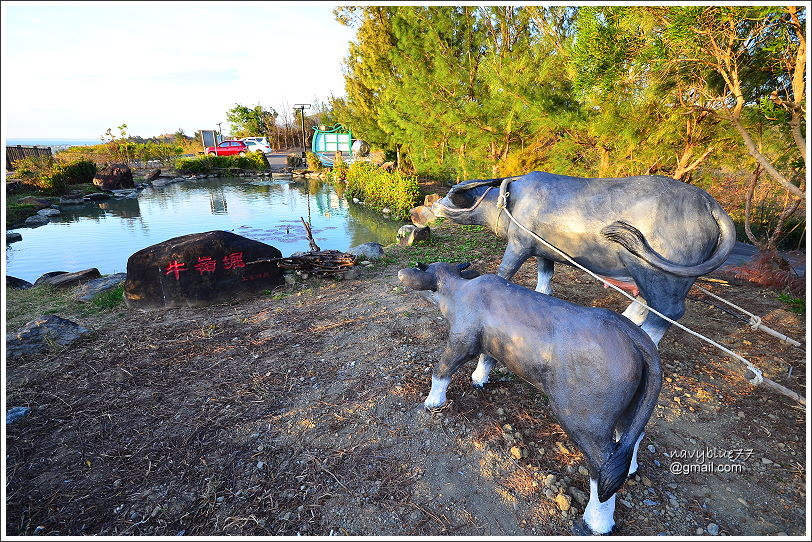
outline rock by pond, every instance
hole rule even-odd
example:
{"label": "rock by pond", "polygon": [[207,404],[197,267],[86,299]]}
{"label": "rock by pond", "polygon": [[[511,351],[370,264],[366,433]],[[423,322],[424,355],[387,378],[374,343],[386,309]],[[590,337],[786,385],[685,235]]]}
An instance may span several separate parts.
{"label": "rock by pond", "polygon": [[77,300],[84,302],[92,301],[95,297],[102,293],[113,289],[124,283],[126,279],[126,273],[117,273],[95,279],[85,283],[77,290],[76,295]]}
{"label": "rock by pond", "polygon": [[430,229],[428,226],[420,227],[410,224],[402,226],[398,231],[397,238],[399,245],[410,246],[416,242],[430,239]]}
{"label": "rock by pond", "polygon": [[22,240],[22,236],[20,233],[16,232],[8,232],[7,230],[6,235],[6,242],[9,243],[17,242]]}
{"label": "rock by pond", "polygon": [[126,188],[132,188],[135,186],[131,169],[125,164],[112,164],[97,173],[93,180],[93,184],[104,190],[110,190]]}
{"label": "rock by pond", "polygon": [[30,216],[25,219],[24,224],[28,227],[35,227],[44,225],[49,222],[49,217],[45,216],[37,214],[37,215]]}
{"label": "rock by pond", "polygon": [[55,272],[49,276],[39,277],[34,285],[45,284],[58,288],[66,288],[78,285],[100,277],[100,271],[96,268],[87,269],[75,272]]}
{"label": "rock by pond", "polygon": [[8,275],[6,277],[6,287],[10,289],[15,289],[22,290],[30,288],[33,286],[30,282]]}
{"label": "rock by pond", "polygon": [[251,263],[263,259],[281,258],[281,252],[273,246],[228,232],[218,230],[181,236],[148,247],[131,255],[127,263],[127,278],[125,282],[125,300],[128,306],[141,309],[156,309],[172,307],[193,307],[228,301],[257,295],[285,284],[282,270],[273,262]]}
{"label": "rock by pond", "polygon": [[347,252],[356,256],[360,259],[369,259],[369,260],[382,258],[384,254],[383,248],[381,244],[373,242],[369,242],[347,249]]}
{"label": "rock by pond", "polygon": [[8,333],[6,337],[7,358],[14,359],[22,356],[38,354],[47,350],[52,343],[63,346],[68,346],[91,332],[88,329],[69,320],[53,315],[46,315],[31,321],[15,333]]}

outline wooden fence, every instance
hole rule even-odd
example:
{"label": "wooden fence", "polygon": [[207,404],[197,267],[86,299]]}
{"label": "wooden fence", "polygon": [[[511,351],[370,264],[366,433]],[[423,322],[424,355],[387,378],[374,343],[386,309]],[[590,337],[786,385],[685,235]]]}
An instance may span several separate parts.
{"label": "wooden fence", "polygon": [[15,170],[14,163],[19,160],[26,157],[33,156],[51,157],[52,155],[50,147],[31,146],[15,145],[17,146],[6,146],[6,170],[11,171]]}

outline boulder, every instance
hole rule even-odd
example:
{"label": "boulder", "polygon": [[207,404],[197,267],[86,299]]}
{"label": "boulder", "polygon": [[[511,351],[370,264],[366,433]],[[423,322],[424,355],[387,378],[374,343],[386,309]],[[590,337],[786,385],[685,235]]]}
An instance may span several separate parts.
{"label": "boulder", "polygon": [[400,245],[406,246],[410,246],[419,241],[424,241],[430,239],[430,229],[428,226],[420,227],[407,224],[400,228],[397,233],[397,240]]}
{"label": "boulder", "polygon": [[39,208],[46,208],[51,206],[52,204],[49,200],[40,198],[36,198],[32,196],[26,196],[28,197],[21,198],[18,203],[21,205],[32,205]]}
{"label": "boulder", "polygon": [[141,309],[156,309],[172,307],[189,307],[206,305],[254,296],[284,284],[283,270],[273,262],[250,263],[262,259],[282,258],[281,252],[275,247],[225,231],[212,231],[177,237],[135,252],[128,260],[124,297],[128,306]]}
{"label": "boulder", "polygon": [[77,300],[84,302],[92,301],[93,298],[102,293],[113,289],[124,283],[126,279],[126,273],[116,273],[91,280],[83,284],[77,289],[76,296]]}
{"label": "boulder", "polygon": [[423,205],[411,209],[410,212],[412,223],[420,227],[426,226],[437,219],[432,211],[430,206]]}
{"label": "boulder", "polygon": [[48,278],[67,273],[66,271],[54,271],[45,273],[35,280],[34,286],[40,285]]}
{"label": "boulder", "polygon": [[354,141],[352,145],[351,150],[353,156],[367,156],[370,151],[370,145],[366,142],[359,139]]}
{"label": "boulder", "polygon": [[432,207],[434,203],[435,203],[441,199],[443,197],[437,194],[429,194],[424,197],[424,203],[423,205],[427,207]]}
{"label": "boulder", "polygon": [[41,278],[37,280],[36,284],[43,284],[52,286],[58,288],[66,288],[75,286],[79,284],[84,283],[97,278],[101,276],[97,268],[88,269],[76,272],[62,272],[43,279]]}
{"label": "boulder", "polygon": [[7,231],[6,234],[6,242],[9,243],[17,242],[22,240],[22,236],[20,233],[16,232],[11,232]]}
{"label": "boulder", "polygon": [[30,288],[33,286],[30,282],[6,274],[6,287],[9,289],[13,289],[22,290]]}
{"label": "boulder", "polygon": [[145,178],[147,182],[153,181],[161,175],[161,169],[154,169],[147,174]]}
{"label": "boulder", "polygon": [[106,200],[111,198],[110,194],[99,192],[91,193],[84,196],[84,199],[88,201],[101,201]]}
{"label": "boulder", "polygon": [[84,197],[84,193],[80,191],[74,191],[60,197],[60,205],[81,205],[86,203]]}
{"label": "boulder", "polygon": [[49,218],[45,216],[39,215],[34,215],[26,218],[24,222],[25,226],[30,227],[36,227],[44,225],[49,222]]}
{"label": "boulder", "polygon": [[63,346],[68,346],[82,337],[90,333],[88,329],[73,322],[54,315],[46,315],[28,323],[16,333],[10,333],[6,335],[7,359],[13,359],[27,355],[38,354],[48,349],[50,345],[55,344]]}
{"label": "boulder", "polygon": [[50,208],[45,208],[45,209],[38,210],[37,215],[47,217],[59,216],[61,213],[58,209]]}
{"label": "boulder", "polygon": [[112,164],[97,173],[93,180],[93,184],[104,190],[110,190],[126,188],[132,188],[135,186],[131,169],[125,164]]}
{"label": "boulder", "polygon": [[368,242],[348,249],[346,252],[357,256],[359,260],[368,259],[366,260],[380,259],[385,255],[381,244],[373,242]]}

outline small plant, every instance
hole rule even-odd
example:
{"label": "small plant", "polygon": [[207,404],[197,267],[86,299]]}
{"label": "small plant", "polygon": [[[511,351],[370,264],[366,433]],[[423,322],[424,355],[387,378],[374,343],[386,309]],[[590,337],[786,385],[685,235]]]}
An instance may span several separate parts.
{"label": "small plant", "polygon": [[349,165],[343,160],[343,156],[337,152],[333,167],[328,174],[328,179],[331,183],[342,182],[346,182],[349,169]]}
{"label": "small plant", "polygon": [[322,171],[323,167],[320,160],[316,154],[312,152],[307,152],[306,155],[307,169],[313,171],[318,172]]}
{"label": "small plant", "polygon": [[783,302],[789,305],[789,310],[795,313],[800,314],[805,314],[805,299],[803,298],[796,297],[790,294],[784,293],[778,295],[778,299]]}
{"label": "small plant", "polygon": [[92,300],[92,305],[99,310],[110,310],[115,308],[123,302],[124,285],[120,285],[117,287],[97,295]]}

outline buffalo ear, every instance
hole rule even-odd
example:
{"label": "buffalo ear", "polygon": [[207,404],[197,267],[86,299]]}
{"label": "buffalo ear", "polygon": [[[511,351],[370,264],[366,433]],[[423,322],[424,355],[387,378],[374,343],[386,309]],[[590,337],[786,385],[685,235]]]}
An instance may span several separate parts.
{"label": "buffalo ear", "polygon": [[475,270],[470,268],[470,262],[465,262],[457,265],[457,269],[461,277],[465,279],[470,279],[478,277],[479,273]]}
{"label": "buffalo ear", "polygon": [[403,269],[398,272],[398,279],[405,285],[416,290],[426,290],[437,291],[437,282],[436,278],[432,273],[428,273],[417,268],[406,268],[408,269]]}

